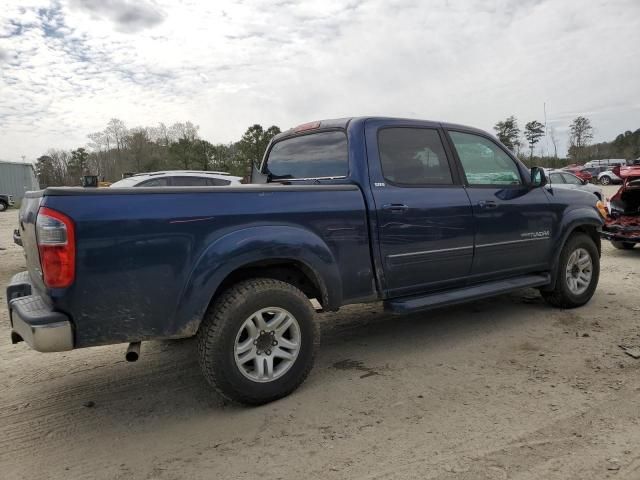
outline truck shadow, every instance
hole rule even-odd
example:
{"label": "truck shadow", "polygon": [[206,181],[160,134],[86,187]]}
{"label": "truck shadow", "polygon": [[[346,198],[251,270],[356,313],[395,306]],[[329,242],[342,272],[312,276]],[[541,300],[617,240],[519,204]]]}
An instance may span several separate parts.
{"label": "truck shadow", "polygon": [[[75,351],[55,355],[42,371],[23,372],[21,378],[13,379],[23,385],[12,396],[6,408],[20,411],[21,415],[28,416],[30,409],[64,412],[74,417],[72,426],[59,426],[64,429],[83,430],[111,428],[118,430],[122,424],[143,426],[150,418],[178,422],[183,418],[206,417],[220,411],[241,413],[250,409],[226,403],[206,382],[200,373],[193,339],[179,341],[143,343],[140,361],[132,364],[124,361],[125,345]],[[321,315],[322,344],[315,368],[300,391],[279,402],[312,402],[315,390],[341,376],[352,375],[354,370],[363,378],[379,374],[378,370],[364,365],[370,358],[374,363],[401,361],[402,355],[428,353],[430,349],[462,344],[481,332],[487,334],[494,330],[519,330],[535,314],[549,310],[534,291],[524,290],[513,294],[464,305],[400,317],[383,312],[381,304],[345,307],[341,312]]]}

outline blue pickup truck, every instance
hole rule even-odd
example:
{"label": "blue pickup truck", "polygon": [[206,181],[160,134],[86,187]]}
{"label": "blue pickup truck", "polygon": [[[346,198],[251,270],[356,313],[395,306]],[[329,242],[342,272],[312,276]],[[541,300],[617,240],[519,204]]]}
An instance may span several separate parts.
{"label": "blue pickup truck", "polygon": [[548,304],[562,308],[579,307],[590,300],[598,283],[603,208],[592,193],[552,188],[540,167],[529,170],[492,136],[478,129],[446,123],[388,118],[352,118],[308,123],[274,137],[249,185],[222,187],[139,188],[106,189],[50,188],[26,195],[18,220],[28,270],[13,277],[7,289],[13,343],[24,341],[35,350],[46,352],[128,342],[128,359],[138,358],[140,341],[197,336],[199,361],[206,379],[227,399],[248,404],[262,404],[289,394],[303,382],[311,369],[319,340],[316,313],[336,310],[347,304],[381,301],[390,313],[410,313],[496,295],[526,287],[537,287]]}

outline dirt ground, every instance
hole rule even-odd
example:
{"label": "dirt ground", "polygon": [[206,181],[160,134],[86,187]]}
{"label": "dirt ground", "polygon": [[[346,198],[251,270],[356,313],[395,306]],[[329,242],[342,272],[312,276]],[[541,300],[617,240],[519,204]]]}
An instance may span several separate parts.
{"label": "dirt ground", "polygon": [[[619,251],[604,243],[600,286],[589,305],[572,311],[556,310],[544,304],[534,289],[471,304],[398,318],[383,313],[380,305],[360,306],[321,316],[323,344],[314,370],[304,385],[288,398],[256,409],[224,404],[207,385],[199,373],[193,341],[143,343],[141,359],[132,365],[124,361],[125,344],[53,354],[34,353],[23,344],[10,344],[4,290],[0,291],[0,479],[279,479],[567,479],[640,478],[640,361],[624,353],[618,345],[640,346],[640,249]],[[17,212],[0,213],[0,286],[4,286],[11,275],[24,269],[22,251],[10,241]]]}

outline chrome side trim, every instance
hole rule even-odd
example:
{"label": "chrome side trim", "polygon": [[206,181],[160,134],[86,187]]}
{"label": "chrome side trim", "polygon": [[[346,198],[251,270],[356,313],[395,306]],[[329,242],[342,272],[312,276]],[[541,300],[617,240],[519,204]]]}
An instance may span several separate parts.
{"label": "chrome side trim", "polygon": [[458,251],[471,249],[475,248],[472,246],[466,246],[462,247],[457,247],[445,249],[439,249],[423,251],[403,253],[399,254],[388,255],[387,258],[393,258],[422,255],[425,254],[440,253],[452,251]]}
{"label": "chrome side trim", "polygon": [[551,237],[535,237],[537,238],[532,238],[517,240],[508,241],[491,243],[485,244],[476,245],[476,248],[480,248],[487,247],[503,245],[515,244],[528,242],[546,240],[550,240]]}

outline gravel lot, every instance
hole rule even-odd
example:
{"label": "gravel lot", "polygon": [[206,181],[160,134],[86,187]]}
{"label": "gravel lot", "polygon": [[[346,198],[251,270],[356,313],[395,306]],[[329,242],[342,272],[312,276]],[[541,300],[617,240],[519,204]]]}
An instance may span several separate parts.
{"label": "gravel lot", "polygon": [[[566,312],[548,307],[533,289],[467,305],[403,317],[386,316],[379,305],[360,306],[321,316],[323,343],[316,366],[306,383],[290,397],[256,409],[223,404],[200,376],[192,341],[143,343],[141,359],[132,365],[124,361],[125,344],[54,354],[40,354],[9,342],[7,310],[0,306],[0,479],[183,479],[278,479],[531,479],[640,478],[640,420],[638,402],[640,391],[640,361],[624,353],[618,345],[640,346],[640,248],[620,252],[604,242],[600,285],[593,300],[583,308]],[[16,210],[0,214],[0,304],[5,305],[4,286],[11,275],[25,268],[21,249],[11,243],[11,230],[17,222]]]}

